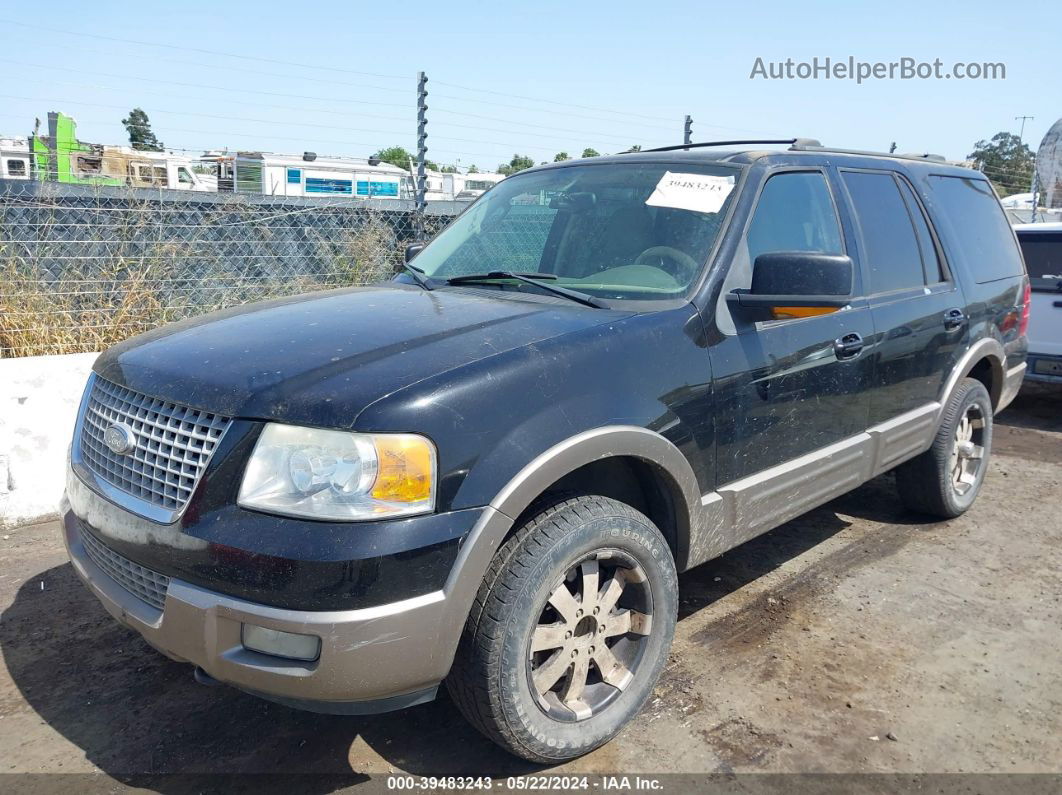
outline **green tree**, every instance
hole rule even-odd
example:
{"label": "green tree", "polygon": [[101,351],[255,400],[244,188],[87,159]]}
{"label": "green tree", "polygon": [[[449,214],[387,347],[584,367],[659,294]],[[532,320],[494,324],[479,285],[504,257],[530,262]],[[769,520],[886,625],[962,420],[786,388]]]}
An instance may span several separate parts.
{"label": "green tree", "polygon": [[473,164],[468,168],[467,172],[468,174],[472,174],[479,173],[479,170],[475,164]]}
{"label": "green tree", "polygon": [[566,161],[571,159],[570,155],[566,152],[563,151],[556,154],[554,158],[553,162],[561,162]]}
{"label": "green tree", "polygon": [[498,173],[508,176],[531,167],[535,165],[533,159],[525,155],[515,154],[508,164],[500,164],[497,169]]}
{"label": "green tree", "polygon": [[1001,131],[992,137],[991,141],[979,140],[974,146],[974,151],[967,156],[979,170],[983,171],[996,186],[1002,195],[1026,192],[1030,189],[1035,158],[1028,145],[1023,143],[1015,134]]}
{"label": "green tree", "polygon": [[411,160],[416,161],[412,154],[403,147],[399,146],[392,146],[377,151],[372,157],[373,158],[407,170],[409,169]]}
{"label": "green tree", "polygon": [[444,165],[439,168],[440,173],[458,173],[457,167],[453,165]]}
{"label": "green tree", "polygon": [[639,152],[643,149],[641,145],[632,145],[629,149],[628,151],[633,152]]}
{"label": "green tree", "polygon": [[152,130],[148,116],[140,107],[131,110],[128,116],[121,121],[126,128],[130,143],[134,149],[142,151],[154,151],[159,152],[164,150],[164,145],[156,136]]}
{"label": "green tree", "polygon": [[[411,160],[415,168],[416,162],[416,157],[402,146],[392,146],[377,151],[371,157],[406,170],[410,168]],[[425,159],[425,165],[428,170],[439,171],[439,166],[433,160]]]}
{"label": "green tree", "polygon": [[584,158],[589,158],[601,156],[599,155],[601,154],[594,149],[589,147],[584,149],[581,156]]}

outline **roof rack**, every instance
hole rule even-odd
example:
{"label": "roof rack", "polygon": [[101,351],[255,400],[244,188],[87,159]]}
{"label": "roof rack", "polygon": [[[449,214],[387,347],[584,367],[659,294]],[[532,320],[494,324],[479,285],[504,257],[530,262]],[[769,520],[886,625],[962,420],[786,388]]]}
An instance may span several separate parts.
{"label": "roof rack", "polygon": [[832,153],[864,155],[892,158],[940,162],[947,162],[943,155],[928,153],[892,153],[869,150],[843,149],[823,146],[817,142],[809,142],[805,139],[791,145],[791,149],[797,151],[815,151]]}
{"label": "roof rack", "polygon": [[660,147],[639,151],[648,152],[659,152],[685,150],[693,148],[758,144],[791,144],[791,148],[812,147],[821,147],[821,143],[817,139],[803,138],[787,138],[785,139],[749,139],[702,142]]}

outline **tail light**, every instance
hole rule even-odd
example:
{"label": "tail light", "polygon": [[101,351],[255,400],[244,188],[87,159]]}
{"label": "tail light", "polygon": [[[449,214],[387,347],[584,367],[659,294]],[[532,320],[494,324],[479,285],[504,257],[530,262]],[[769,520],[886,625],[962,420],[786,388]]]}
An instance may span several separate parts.
{"label": "tail light", "polygon": [[1026,336],[1029,324],[1031,304],[1031,286],[1029,280],[1026,278],[1024,285],[1020,315],[1019,328],[1019,336]]}

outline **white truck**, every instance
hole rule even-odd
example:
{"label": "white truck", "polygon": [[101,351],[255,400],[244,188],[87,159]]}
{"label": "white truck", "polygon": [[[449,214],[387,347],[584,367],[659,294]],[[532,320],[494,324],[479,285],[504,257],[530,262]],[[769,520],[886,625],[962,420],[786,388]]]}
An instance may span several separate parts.
{"label": "white truck", "polygon": [[1062,223],[1015,224],[1015,231],[1022,249],[1031,285],[1031,300],[1028,333],[1028,364],[1025,380],[1062,384]]}

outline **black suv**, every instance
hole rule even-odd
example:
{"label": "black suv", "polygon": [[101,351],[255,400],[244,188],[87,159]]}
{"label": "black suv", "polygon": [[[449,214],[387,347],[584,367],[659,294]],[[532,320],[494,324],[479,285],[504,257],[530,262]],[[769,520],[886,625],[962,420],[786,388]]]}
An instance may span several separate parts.
{"label": "black suv", "polygon": [[676,575],[894,468],[902,500],[920,512],[954,518],[972,505],[986,473],[994,415],[1013,398],[1025,370],[1028,283],[1018,245],[985,176],[935,159],[831,150],[797,138],[735,147],[697,145],[560,163],[528,170],[497,184],[424,247],[410,247],[406,270],[389,283],[269,301],[187,320],[132,339],[100,355],[85,393],[72,445],[64,514],[65,539],[76,570],[112,614],[166,654],[195,665],[197,679],[219,681],[291,706],[336,713],[378,712],[428,701],[444,681],[460,709],[487,736],[524,758],[550,763],[583,754],[613,737],[644,705],[665,662],[676,624]]}

